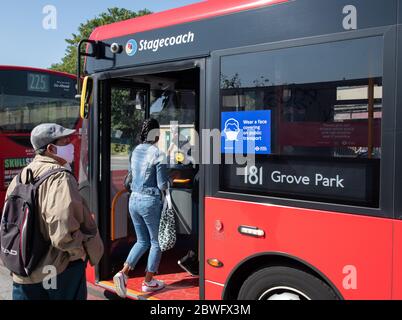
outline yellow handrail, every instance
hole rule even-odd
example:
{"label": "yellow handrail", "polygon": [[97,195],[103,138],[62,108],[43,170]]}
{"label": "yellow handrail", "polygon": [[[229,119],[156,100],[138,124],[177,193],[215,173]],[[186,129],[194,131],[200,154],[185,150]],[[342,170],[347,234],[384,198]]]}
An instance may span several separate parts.
{"label": "yellow handrail", "polygon": [[173,182],[175,184],[186,184],[191,182],[191,179],[174,179]]}

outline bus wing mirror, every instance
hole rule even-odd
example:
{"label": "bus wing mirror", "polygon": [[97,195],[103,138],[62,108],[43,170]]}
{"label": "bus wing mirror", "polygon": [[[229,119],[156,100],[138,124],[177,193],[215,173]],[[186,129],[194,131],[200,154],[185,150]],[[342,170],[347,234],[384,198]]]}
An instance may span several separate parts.
{"label": "bus wing mirror", "polygon": [[90,76],[86,76],[83,81],[83,85],[80,100],[81,98],[80,109],[80,115],[82,119],[88,119],[90,110],[90,105],[92,101],[93,84],[93,80]]}

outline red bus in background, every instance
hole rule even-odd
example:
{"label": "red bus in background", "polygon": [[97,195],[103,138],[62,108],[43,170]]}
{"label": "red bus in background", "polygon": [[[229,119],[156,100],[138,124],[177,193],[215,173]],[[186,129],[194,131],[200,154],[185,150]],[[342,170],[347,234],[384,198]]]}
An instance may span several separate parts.
{"label": "red bus in background", "polygon": [[[398,26],[402,20],[402,0],[352,0],[240,0],[214,1],[210,0],[164,12],[96,28],[88,41],[86,72],[92,79],[94,88],[83,146],[88,149],[88,158],[82,158],[83,180],[87,187],[88,202],[96,215],[106,253],[98,266],[88,269],[88,280],[113,292],[113,275],[120,270],[135,239],[130,220],[123,180],[127,172],[130,151],[138,144],[137,137],[144,119],[151,117],[161,122],[161,133],[158,147],[165,152],[169,152],[174,134],[178,131],[200,161],[200,165],[186,165],[178,160],[168,165],[173,184],[171,193],[178,216],[178,240],[175,248],[163,254],[158,277],[168,283],[165,289],[152,295],[140,292],[146,261],[142,259],[128,281],[128,297],[136,299],[277,299],[299,300],[320,299],[402,299],[402,291],[402,134],[402,89],[400,85],[402,66],[399,62],[402,46],[401,30]],[[244,155],[232,144],[243,139],[255,141],[256,147],[246,152],[256,158],[254,164],[226,163],[226,156],[231,154]],[[176,263],[190,247],[199,252],[199,276],[189,276]],[[218,130],[225,133],[211,146],[204,138],[204,130]]]}
{"label": "red bus in background", "polygon": [[[35,153],[30,142],[30,132],[36,126],[43,123],[56,123],[71,129],[77,129],[76,137],[73,141],[75,148],[75,160],[73,165],[78,163],[80,151],[79,131],[81,121],[79,117],[79,104],[75,98],[76,90],[76,77],[69,74],[47,70],[27,67],[5,66],[0,66],[0,194],[0,209],[3,208],[5,193],[10,182],[34,157]],[[74,165],[74,172],[78,177],[78,166]]]}

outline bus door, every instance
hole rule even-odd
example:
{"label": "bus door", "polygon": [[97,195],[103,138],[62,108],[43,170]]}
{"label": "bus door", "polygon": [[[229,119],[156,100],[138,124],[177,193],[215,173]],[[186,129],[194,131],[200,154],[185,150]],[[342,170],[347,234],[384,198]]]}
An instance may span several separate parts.
{"label": "bus door", "polygon": [[111,224],[106,227],[110,233],[108,236],[110,243],[108,247],[108,273],[113,273],[124,261],[126,252],[135,240],[135,236],[130,219],[128,208],[128,204],[129,194],[124,186],[124,181],[128,172],[131,152],[139,143],[139,135],[143,122],[146,118],[146,114],[149,101],[149,86],[142,84],[136,83],[128,79],[113,80],[104,86],[107,99],[104,101],[108,104],[107,111],[104,115],[107,120],[102,126],[103,130],[102,134],[109,138],[103,154],[110,160],[102,163],[106,173],[102,172],[101,176],[105,179],[105,196],[100,200],[105,202],[101,210],[105,209],[106,220]]}
{"label": "bus door", "polygon": [[[121,269],[136,239],[128,208],[129,195],[124,186],[124,180],[128,172],[130,153],[140,143],[139,137],[143,121],[151,116],[160,122],[160,138],[158,144],[159,149],[166,154],[169,178],[171,183],[171,193],[176,216],[178,237],[175,248],[165,253],[160,268],[160,277],[168,283],[172,279],[181,284],[179,289],[187,290],[185,296],[194,299],[199,299],[198,282],[198,220],[199,216],[198,155],[199,100],[200,70],[193,67],[192,69],[143,75],[129,75],[104,81],[103,90],[101,124],[101,174],[100,215],[105,218],[107,234],[103,236],[107,243],[100,276],[101,284],[110,285],[112,276]],[[140,287],[140,281],[143,277],[147,256],[145,254],[131,276],[128,287]],[[190,252],[195,255],[196,265],[190,270],[185,270],[178,262]],[[176,290],[174,295],[166,293],[166,298],[180,298],[180,290]]]}

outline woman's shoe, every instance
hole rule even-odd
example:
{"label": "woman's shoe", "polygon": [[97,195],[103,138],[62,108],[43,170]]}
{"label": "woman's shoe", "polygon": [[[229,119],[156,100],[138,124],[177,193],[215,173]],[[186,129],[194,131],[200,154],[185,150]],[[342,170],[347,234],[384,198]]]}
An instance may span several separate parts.
{"label": "woman's shoe", "polygon": [[128,276],[126,275],[122,272],[118,272],[113,278],[115,288],[117,293],[119,297],[124,298],[126,298],[127,288],[127,284]]}
{"label": "woman's shoe", "polygon": [[142,285],[142,291],[145,292],[153,292],[158,291],[164,288],[165,287],[165,283],[162,281],[154,279],[153,278],[150,282],[146,282],[144,281]]}

